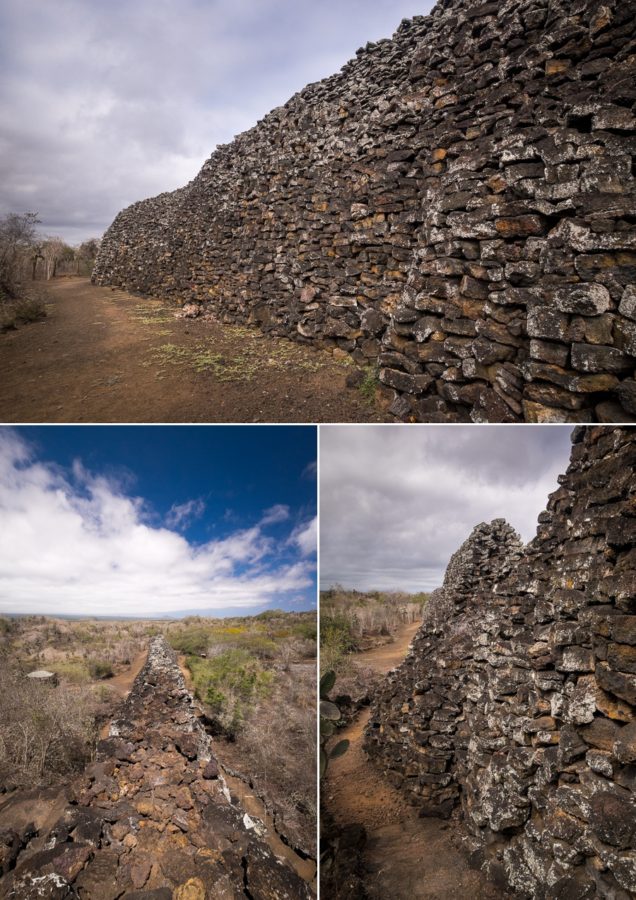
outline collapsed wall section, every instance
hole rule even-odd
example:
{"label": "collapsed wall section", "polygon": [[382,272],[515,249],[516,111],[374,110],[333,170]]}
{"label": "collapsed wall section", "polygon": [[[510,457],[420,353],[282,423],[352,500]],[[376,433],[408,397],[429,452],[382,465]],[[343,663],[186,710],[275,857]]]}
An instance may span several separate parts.
{"label": "collapsed wall section", "polygon": [[[444,585],[437,596],[443,615],[431,611],[403,665],[387,677],[374,703],[364,744],[369,755],[425,815],[460,815],[472,835],[474,859],[502,887],[529,898],[604,897],[625,900],[636,892],[636,605],[634,594],[636,553],[636,431],[630,428],[576,429],[570,465],[540,519],[536,539],[522,552],[518,544],[507,549],[504,526],[480,526],[454,558]],[[505,560],[480,577],[472,562],[484,538],[501,548],[491,558]],[[460,579],[450,577],[459,567]]]}
{"label": "collapsed wall section", "polygon": [[393,38],[368,45],[335,76],[309,86],[228,145],[219,147],[188,187],[135,204],[119,214],[104,237],[93,275],[94,281],[198,304],[225,322],[255,323],[267,331],[323,346],[335,346],[378,368],[382,382],[394,392],[393,415],[423,421],[627,421],[636,414],[636,236],[634,225],[635,60],[633,3],[614,0],[506,0],[494,4],[469,0],[441,0],[430,15],[403,21]]}
{"label": "collapsed wall section", "polygon": [[95,900],[115,900],[124,896],[133,900],[197,900],[252,897],[267,900],[308,900],[312,895],[306,883],[274,855],[261,837],[259,826],[233,801],[213,754],[211,740],[200,723],[174,653],[162,635],[152,640],[146,663],[136,679],[119,717],[111,724],[109,736],[98,743],[96,759],[71,786],[70,803],[56,823],[44,834],[29,832],[7,875],[0,881],[0,894],[16,900],[64,900],[86,897]]}

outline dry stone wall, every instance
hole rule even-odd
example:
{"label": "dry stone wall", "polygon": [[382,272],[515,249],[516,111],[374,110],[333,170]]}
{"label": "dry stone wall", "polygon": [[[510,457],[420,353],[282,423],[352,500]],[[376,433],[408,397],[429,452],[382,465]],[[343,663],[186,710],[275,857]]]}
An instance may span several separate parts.
{"label": "dry stone wall", "polygon": [[403,21],[393,38],[368,45],[336,75],[309,86],[228,145],[220,146],[186,188],[137,203],[120,213],[106,234],[94,270],[94,281],[193,303],[226,322],[255,323],[269,332],[350,352],[356,360],[378,366],[381,381],[395,392],[391,410],[398,419],[429,421],[630,421],[636,414],[636,246],[634,189],[636,17],[635,0],[528,0],[441,0],[430,14]]}
{"label": "dry stone wall", "polygon": [[468,827],[474,860],[503,888],[526,898],[609,898],[623,900],[636,895],[636,600],[636,429],[598,427],[576,428],[570,466],[540,519],[536,538],[524,549],[515,532],[502,520],[478,526],[452,559],[442,588],[437,593],[404,663],[386,677],[373,706],[365,738],[366,750],[390,780],[427,816],[459,815]]}
{"label": "dry stone wall", "polygon": [[97,745],[97,759],[71,787],[70,804],[47,833],[37,834],[33,828],[0,836],[6,852],[0,856],[5,873],[0,882],[0,896],[17,900],[118,900],[234,900],[249,897],[259,900],[308,900],[312,895],[307,885],[288,866],[277,859],[259,834],[261,828],[232,799],[212,752],[211,741],[199,721],[173,652],[162,636],[152,641],[146,664],[138,676],[118,718],[110,727],[110,735]]}

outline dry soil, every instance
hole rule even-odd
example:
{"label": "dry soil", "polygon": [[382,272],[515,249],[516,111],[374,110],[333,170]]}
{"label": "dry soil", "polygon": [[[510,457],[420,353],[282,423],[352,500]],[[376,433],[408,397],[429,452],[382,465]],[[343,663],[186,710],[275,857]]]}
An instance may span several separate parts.
{"label": "dry soil", "polygon": [[[339,732],[338,739],[349,738],[350,746],[348,752],[330,763],[325,786],[326,805],[339,825],[358,823],[364,825],[367,835],[364,862],[366,875],[365,888],[371,900],[424,900],[457,900],[464,897],[474,900],[501,900],[502,894],[484,879],[481,873],[470,868],[456,825],[439,819],[419,817],[416,809],[406,802],[400,792],[383,779],[381,772],[371,764],[362,748],[362,737],[370,712],[365,709],[348,727]],[[403,627],[393,643],[354,655],[356,661],[384,674],[402,661],[420,623]]]}
{"label": "dry soil", "polygon": [[[175,307],[159,299],[140,298],[120,290],[92,285],[87,278],[59,278],[48,284],[47,318],[0,335],[0,422],[281,422],[386,421],[387,415],[373,397],[345,384],[354,367],[349,359],[335,359],[331,353],[262,334],[258,329],[226,325],[209,320],[175,318]],[[366,384],[373,395],[373,380]]]}

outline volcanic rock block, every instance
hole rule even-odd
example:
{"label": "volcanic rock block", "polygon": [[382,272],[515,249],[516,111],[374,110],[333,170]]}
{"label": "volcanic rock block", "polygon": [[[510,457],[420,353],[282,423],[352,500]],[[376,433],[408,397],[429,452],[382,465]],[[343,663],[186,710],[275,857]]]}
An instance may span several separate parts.
{"label": "volcanic rock block", "polygon": [[254,823],[239,806],[234,805],[214,757],[210,739],[199,722],[174,653],[162,636],[152,640],[148,657],[106,739],[99,742],[96,761],[72,784],[71,803],[44,839],[44,850],[29,852],[28,842],[33,835],[7,836],[5,857],[13,867],[0,881],[0,895],[15,900],[68,900],[73,899],[112,900],[123,896],[163,900],[209,900],[252,897],[262,900],[309,900],[312,892],[294,871],[276,857],[255,831]]}
{"label": "volcanic rock block", "polygon": [[460,816],[472,835],[472,847],[487,872],[525,898],[588,897],[628,898],[636,893],[636,681],[634,676],[636,533],[636,430],[628,427],[575,428],[570,465],[540,518],[536,537],[526,548],[502,519],[478,527],[450,560],[443,585],[430,599],[422,625],[403,664],[387,676],[374,699],[364,745],[371,758],[425,815]]}
{"label": "volcanic rock block", "polygon": [[[443,0],[427,15],[403,21],[392,39],[368,44],[334,76],[308,86],[228,145],[218,147],[189,186],[137,203],[120,213],[105,235],[94,269],[94,281],[174,298],[192,316],[200,308],[224,322],[252,323],[272,333],[351,353],[359,362],[378,361],[383,382],[396,393],[392,413],[407,421],[631,421],[634,411],[632,384],[636,363],[634,185],[635,28],[633,1],[505,0],[484,5],[480,0]],[[564,371],[526,366],[537,354]],[[384,365],[380,356],[395,351],[404,362]],[[614,377],[584,382],[581,372]]]}

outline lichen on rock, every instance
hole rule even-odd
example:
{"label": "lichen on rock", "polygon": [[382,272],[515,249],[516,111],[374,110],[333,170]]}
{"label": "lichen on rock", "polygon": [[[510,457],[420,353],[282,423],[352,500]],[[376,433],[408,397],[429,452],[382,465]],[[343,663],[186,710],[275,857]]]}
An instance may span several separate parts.
{"label": "lichen on rock", "polygon": [[468,830],[474,860],[498,883],[526,898],[591,897],[627,898],[636,894],[636,791],[634,783],[636,756],[636,678],[634,671],[636,612],[633,586],[636,566],[636,430],[626,427],[575,428],[570,465],[540,518],[536,537],[526,548],[503,519],[479,526],[451,559],[442,588],[435,593],[406,661],[386,678],[376,695],[365,737],[365,749],[382,771],[425,815],[460,818]]}
{"label": "lichen on rock", "polygon": [[173,298],[193,316],[198,306],[225,322],[253,323],[266,331],[350,353],[358,362],[378,364],[381,380],[393,394],[392,412],[398,419],[428,421],[626,422],[636,417],[636,347],[633,141],[636,134],[634,38],[636,19],[631,2],[516,0],[443,0],[427,15],[404,20],[392,38],[367,45],[335,75],[310,85],[229,144],[218,147],[189,186],[135,204],[120,213],[106,233],[94,268],[94,281]]}

